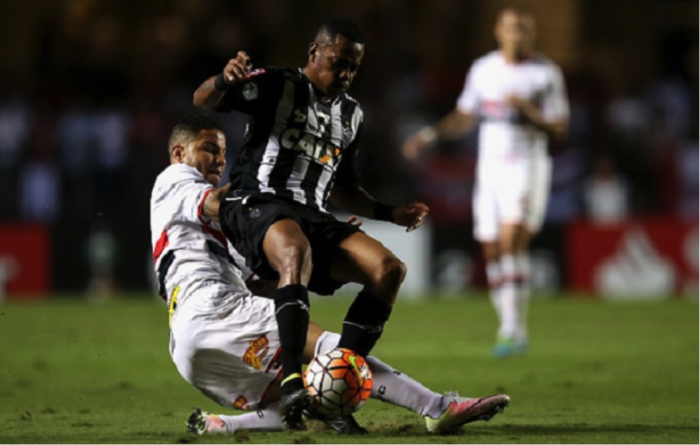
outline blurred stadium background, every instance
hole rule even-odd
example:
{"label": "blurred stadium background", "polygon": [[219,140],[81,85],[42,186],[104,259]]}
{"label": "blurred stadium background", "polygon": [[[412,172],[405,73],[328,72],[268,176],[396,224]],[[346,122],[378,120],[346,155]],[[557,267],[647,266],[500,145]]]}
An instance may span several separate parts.
{"label": "blurred stadium background", "polygon": [[[190,406],[221,410],[179,378],[168,355],[165,310],[153,291],[148,199],[155,177],[167,164],[167,138],[173,122],[191,111],[192,91],[240,49],[248,51],[256,65],[302,65],[316,27],[326,16],[347,15],[359,24],[367,39],[365,62],[351,92],[365,108],[368,127],[360,158],[365,187],[379,198],[394,204],[420,198],[432,207],[429,225],[410,234],[387,224],[366,222],[367,231],[388,243],[409,266],[408,280],[377,354],[437,391],[460,389],[465,396],[507,391],[514,399],[506,415],[487,426],[475,425],[461,438],[428,438],[417,416],[373,401],[357,416],[374,434],[356,442],[382,442],[693,443],[698,439],[698,316],[698,261],[698,2],[677,0],[360,0],[348,1],[292,0],[3,0],[0,16],[0,302],[0,399],[0,443],[232,442],[230,437],[191,439],[180,435]],[[554,176],[545,229],[533,244],[535,300],[531,309],[532,349],[526,357],[499,362],[490,356],[497,319],[487,299],[480,251],[471,236],[471,191],[476,153],[475,137],[438,147],[416,164],[403,161],[398,150],[403,137],[453,108],[470,62],[496,46],[491,33],[497,12],[506,5],[526,8],[538,18],[538,47],[563,67],[572,111],[570,138],[554,146]],[[313,317],[326,328],[338,329],[349,299],[315,299]],[[225,126],[232,158],[241,140],[246,118],[234,115],[212,115]],[[236,442],[290,442],[290,436],[264,434],[235,436]],[[333,442],[341,437],[292,434],[291,443]],[[659,304],[611,304],[602,299],[665,300]]]}
{"label": "blurred stadium background", "polygon": [[[400,157],[399,144],[407,134],[452,109],[471,61],[494,47],[492,29],[497,11],[507,4],[527,8],[538,18],[538,47],[564,67],[572,113],[570,139],[554,146],[554,178],[546,226],[532,247],[537,294],[553,296],[572,291],[585,296],[698,299],[698,2],[671,0],[516,0],[439,0],[326,2],[293,0],[152,0],[139,2],[108,0],[6,0],[0,18],[0,293],[9,300],[81,293],[96,299],[151,288],[148,201],[153,180],[167,162],[166,139],[175,119],[193,111],[191,95],[201,81],[214,74],[241,48],[248,51],[256,65],[303,65],[307,45],[321,19],[339,14],[356,20],[367,37],[367,55],[352,93],[366,109],[368,130],[360,158],[365,187],[382,200],[397,203],[420,198],[432,207],[430,227],[408,235],[381,224],[366,227],[398,250],[410,267],[407,296],[438,292],[464,297],[485,284],[479,251],[471,236],[471,190],[475,159],[475,137],[440,147],[413,166]],[[213,116],[225,126],[232,158],[243,133],[245,117],[235,114]]]}

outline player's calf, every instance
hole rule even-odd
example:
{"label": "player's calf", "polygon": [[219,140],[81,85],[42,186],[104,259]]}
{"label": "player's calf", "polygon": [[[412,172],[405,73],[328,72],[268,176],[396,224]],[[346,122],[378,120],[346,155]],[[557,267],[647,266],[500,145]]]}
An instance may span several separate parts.
{"label": "player's calf", "polygon": [[389,318],[392,310],[392,306],[363,290],[354,300],[349,309],[343,324],[342,332],[338,347],[352,350],[357,354],[363,357],[368,355],[380,337],[383,331],[384,325]]}

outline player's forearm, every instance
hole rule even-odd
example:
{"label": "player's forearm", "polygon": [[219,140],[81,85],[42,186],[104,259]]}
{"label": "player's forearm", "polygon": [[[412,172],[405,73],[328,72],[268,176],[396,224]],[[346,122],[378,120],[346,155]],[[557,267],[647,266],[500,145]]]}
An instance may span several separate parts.
{"label": "player's forearm", "polygon": [[568,132],[568,126],[565,122],[561,121],[557,121],[535,120],[534,119],[530,122],[539,129],[544,132],[550,137],[557,139],[563,139],[567,136]]}
{"label": "player's forearm", "polygon": [[433,146],[440,140],[457,140],[463,137],[472,130],[476,122],[473,116],[455,109],[451,113],[444,117],[435,124],[426,126],[409,138],[404,142],[403,153],[407,159],[414,159],[423,151]]}
{"label": "player's forearm", "polygon": [[544,124],[545,128],[544,131],[551,137],[555,139],[565,139],[568,135],[568,123],[564,121],[555,121],[553,122],[547,122]]}
{"label": "player's forearm", "polygon": [[528,103],[524,103],[520,105],[519,110],[531,124],[547,134],[550,137],[558,139],[562,139],[566,137],[568,133],[568,123],[563,120],[558,120],[554,121],[545,119],[540,110],[533,105]]}
{"label": "player's forearm", "polygon": [[475,120],[472,115],[463,113],[455,109],[432,126],[436,133],[436,139],[452,141],[460,139],[467,135],[475,126]]}
{"label": "player's forearm", "polygon": [[205,109],[214,109],[221,101],[225,92],[225,89],[217,89],[216,84],[216,80],[218,76],[212,76],[201,84],[194,94],[193,103],[195,107]]}
{"label": "player's forearm", "polygon": [[331,190],[330,200],[333,205],[352,214],[365,218],[374,218],[374,211],[377,201],[360,186],[351,188],[335,187]]}
{"label": "player's forearm", "polygon": [[202,213],[206,216],[213,221],[218,222],[219,220],[219,214],[220,204],[224,197],[228,194],[231,184],[229,183],[222,187],[213,191],[207,195],[202,206]]}

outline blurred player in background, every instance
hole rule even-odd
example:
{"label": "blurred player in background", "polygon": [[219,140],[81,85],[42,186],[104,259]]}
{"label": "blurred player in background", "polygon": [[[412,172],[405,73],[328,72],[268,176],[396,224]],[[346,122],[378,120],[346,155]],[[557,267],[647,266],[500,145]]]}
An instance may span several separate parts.
{"label": "blurred player in background", "polygon": [[[219,126],[209,118],[195,116],[183,119],[174,126],[169,142],[171,164],[156,179],[151,198],[151,229],[154,260],[159,282],[159,292],[169,307],[170,355],[183,378],[211,399],[224,406],[257,411],[236,416],[214,415],[195,409],[188,422],[189,431],[199,433],[232,433],[242,429],[264,431],[282,430],[283,426],[278,407],[280,392],[280,342],[273,299],[252,295],[243,280],[250,272],[243,273],[235,263],[236,253],[227,242],[218,223],[220,201],[230,187],[215,188],[220,182],[225,163],[226,139]],[[458,430],[461,425],[478,420],[488,420],[509,405],[509,396],[500,395],[477,399],[437,394],[370,355],[367,360],[374,375],[373,397],[411,410],[424,417],[429,432],[442,433]],[[337,347],[340,335],[322,330],[317,324],[309,323],[302,359],[307,364],[314,356]],[[322,416],[309,407],[307,414],[342,433],[362,434],[367,432],[350,416],[331,418]]]}
{"label": "blurred player in background", "polygon": [[535,21],[531,15],[516,9],[504,9],[498,17],[494,32],[500,48],[475,61],[466,78],[465,86],[457,102],[456,109],[433,125],[425,127],[405,141],[402,151],[407,159],[415,159],[422,150],[441,140],[452,140],[464,137],[480,119],[479,150],[475,191],[473,199],[475,227],[474,236],[481,243],[485,259],[491,299],[501,321],[493,354],[501,356],[523,353],[528,349],[526,311],[529,294],[528,246],[531,239],[540,229],[544,218],[550,185],[551,163],[547,149],[548,137],[564,138],[568,130],[568,105],[563,78],[559,68],[551,61],[533,50],[535,35]]}
{"label": "blurred player in background", "polygon": [[405,266],[391,251],[353,225],[336,220],[326,209],[328,203],[361,217],[389,221],[412,230],[421,225],[429,209],[423,203],[415,203],[394,207],[377,201],[361,187],[357,164],[358,139],[363,127],[363,111],[357,102],[346,93],[359,69],[364,53],[364,37],[349,19],[330,19],[321,26],[309,47],[307,63],[304,68],[269,68],[252,70],[252,61],[245,52],[240,52],[224,68],[222,73],[205,81],[194,93],[194,106],[225,112],[235,110],[251,115],[246,136],[230,175],[231,189],[221,209],[221,225],[225,234],[260,278],[278,280],[278,289],[274,298],[282,348],[283,375],[281,408],[285,425],[294,429],[301,420],[301,412],[312,400],[301,379],[302,356],[309,319],[308,290],[329,296],[345,283],[354,282],[365,286],[350,307],[343,326],[340,346],[365,357],[380,337],[406,272]]}

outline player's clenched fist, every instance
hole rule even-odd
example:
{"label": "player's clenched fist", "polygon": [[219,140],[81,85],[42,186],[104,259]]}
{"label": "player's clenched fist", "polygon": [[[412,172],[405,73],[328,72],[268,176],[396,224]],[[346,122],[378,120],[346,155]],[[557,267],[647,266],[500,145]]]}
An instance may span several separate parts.
{"label": "player's clenched fist", "polygon": [[224,79],[226,83],[231,84],[235,83],[243,79],[251,73],[252,68],[252,64],[249,57],[245,51],[238,51],[236,58],[230,60],[224,69],[223,72]]}

